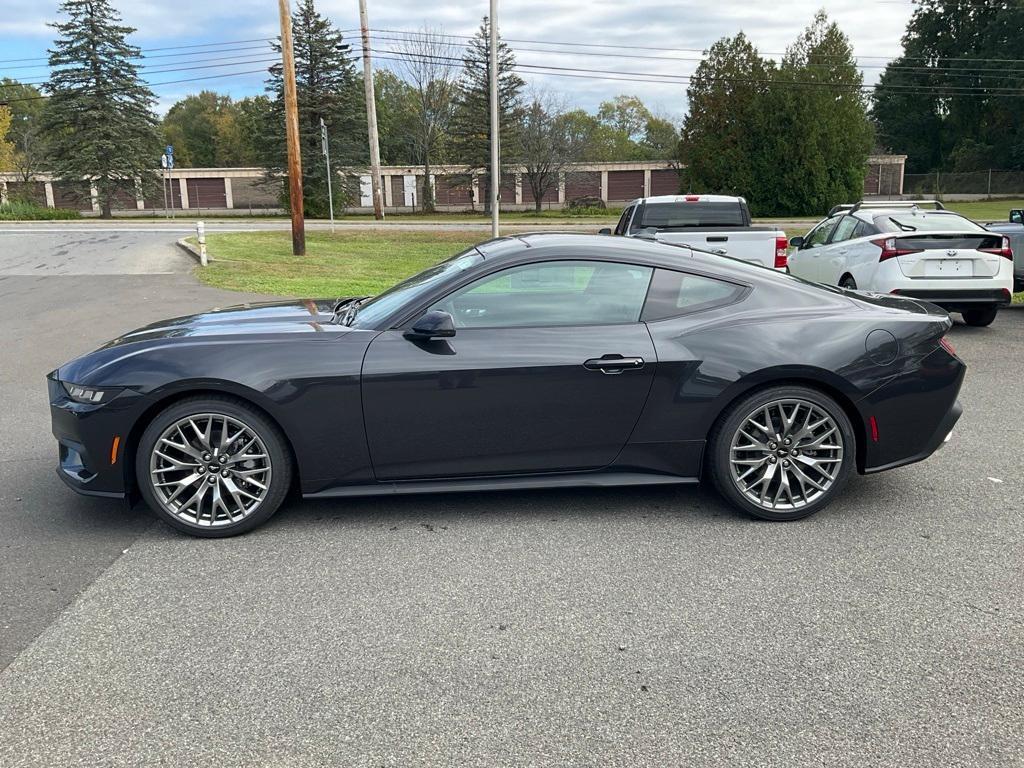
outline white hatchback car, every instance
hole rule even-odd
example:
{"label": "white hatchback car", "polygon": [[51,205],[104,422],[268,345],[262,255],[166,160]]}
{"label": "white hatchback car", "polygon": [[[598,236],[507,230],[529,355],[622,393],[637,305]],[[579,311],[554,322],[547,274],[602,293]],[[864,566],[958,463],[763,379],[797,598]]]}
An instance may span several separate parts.
{"label": "white hatchback car", "polygon": [[[951,312],[960,312],[968,325],[987,326],[995,319],[999,307],[1010,303],[1013,283],[1013,255],[1008,237],[990,231],[934,201],[863,203],[837,206],[804,237],[793,237],[789,244],[795,249],[788,258],[789,273],[804,279],[851,289],[895,294],[927,300]],[[936,210],[923,210],[925,203],[934,205]]]}

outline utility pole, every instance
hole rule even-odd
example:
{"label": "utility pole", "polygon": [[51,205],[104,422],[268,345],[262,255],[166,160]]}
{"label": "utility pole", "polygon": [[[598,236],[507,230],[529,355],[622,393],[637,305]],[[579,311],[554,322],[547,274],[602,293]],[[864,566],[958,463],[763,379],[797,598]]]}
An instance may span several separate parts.
{"label": "utility pole", "polygon": [[329,201],[331,228],[332,235],[335,231],[332,185],[332,171],[329,152],[329,141],[327,128],[322,116],[320,122],[322,145],[322,151],[325,157],[327,176],[327,185]]}
{"label": "utility pole", "polygon": [[384,219],[378,131],[376,113],[373,77],[370,54],[370,40],[366,0],[359,0],[359,6],[366,106],[369,140],[371,171],[371,188],[375,220],[380,220]]}
{"label": "utility pole", "polygon": [[497,38],[497,0],[490,0],[489,52],[490,56],[489,76],[490,108],[491,167],[490,180],[491,210],[491,231],[492,237],[499,237],[500,179],[500,147],[499,140],[500,136],[498,94],[498,61]]}
{"label": "utility pole", "polygon": [[290,10],[288,0],[279,0],[279,6],[284,86],[286,130],[287,136],[289,192],[291,208],[291,225],[294,256],[305,255],[306,249],[304,223],[301,154],[299,143],[298,111]]}

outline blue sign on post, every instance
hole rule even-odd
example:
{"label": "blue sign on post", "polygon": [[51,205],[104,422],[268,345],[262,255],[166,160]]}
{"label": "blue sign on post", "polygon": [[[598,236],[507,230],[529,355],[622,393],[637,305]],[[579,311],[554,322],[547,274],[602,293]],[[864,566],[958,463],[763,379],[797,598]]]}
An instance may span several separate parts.
{"label": "blue sign on post", "polygon": [[167,145],[165,150],[165,154],[169,156],[173,156],[174,152],[173,146],[171,145]]}

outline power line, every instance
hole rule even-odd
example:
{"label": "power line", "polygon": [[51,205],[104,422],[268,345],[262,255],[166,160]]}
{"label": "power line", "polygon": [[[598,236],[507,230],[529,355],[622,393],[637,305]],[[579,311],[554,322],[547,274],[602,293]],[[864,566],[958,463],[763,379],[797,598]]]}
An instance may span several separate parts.
{"label": "power line", "polygon": [[[896,66],[888,65],[857,65],[859,69],[881,69],[918,72],[924,74],[942,74],[957,77],[975,77],[977,73],[997,73],[990,76],[997,78],[1014,78],[1013,73],[1024,73],[1024,69],[984,69],[969,67],[949,67],[945,68]],[[515,52],[526,52],[573,56],[588,56],[592,57],[663,61],[667,62],[704,62],[706,57],[677,57],[614,53],[591,51],[569,51],[550,49],[528,48],[516,46]],[[380,35],[376,35],[375,40],[397,43],[406,42],[408,38]],[[829,66],[827,65],[810,63],[812,67]]]}
{"label": "power line", "polygon": [[[623,44],[599,43],[586,43],[571,41],[552,41],[529,39],[503,38],[503,42],[575,47],[606,48],[630,50],[642,50],[667,52],[704,53],[710,48],[677,48]],[[855,56],[854,60],[865,59],[874,59],[891,60],[899,58],[907,60],[936,61],[951,61],[958,62],[977,61],[989,63],[1017,63],[1024,64],[1024,59],[971,58],[965,57],[907,57],[900,54],[888,54],[886,55],[867,55]],[[410,36],[423,35],[418,30],[372,29],[372,31]],[[436,36],[456,39],[469,40],[475,36],[443,33],[436,33]],[[785,56],[786,52],[774,52],[760,51],[761,56]],[[846,58],[837,55],[826,58]]]}
{"label": "power line", "polygon": [[[237,59],[229,63],[200,65],[196,66],[163,68],[164,69],[150,70],[140,67],[139,69],[150,74],[163,74],[190,71],[212,69],[249,64],[259,64],[264,63],[271,64],[280,61],[280,57],[276,56],[272,58],[259,58]],[[48,86],[49,80],[38,81],[19,83],[19,85],[30,86]],[[4,87],[0,84],[0,88]]]}
{"label": "power line", "polygon": [[[156,88],[167,85],[186,83],[191,83],[200,80],[206,80],[246,75],[251,74],[261,74],[266,73],[267,69],[257,69],[211,75],[201,76],[169,81],[163,81],[155,83],[148,83],[148,88]],[[40,95],[7,99],[1,100],[8,103],[37,100],[51,98],[47,95],[41,94]],[[102,92],[106,94],[117,94],[124,89],[104,89]],[[84,89],[74,89],[81,91]]]}
{"label": "power line", "polygon": [[[231,53],[248,51],[265,50],[270,49],[271,45],[268,40],[267,44],[261,45],[243,46],[234,48],[228,47],[206,51],[184,53],[148,55],[142,55],[138,57],[133,57],[129,60],[136,61],[145,61],[157,59],[193,57],[198,53],[206,54]],[[51,69],[50,64],[22,65],[11,67],[6,67],[4,71],[9,71],[29,69],[36,70]]]}
{"label": "power line", "polygon": [[[191,49],[207,47],[237,45],[256,42],[269,42],[268,38],[256,38],[255,39],[228,41],[223,41],[211,43],[176,46],[170,46],[147,49],[150,51],[162,51]],[[16,63],[28,61],[48,61],[50,57],[42,57],[0,60],[0,64],[9,63]]]}
{"label": "power line", "polygon": [[[988,88],[977,86],[928,86],[843,83],[808,80],[792,80],[765,78],[708,78],[712,81],[755,84],[768,84],[795,87],[825,88],[866,92],[880,90],[941,92],[953,95],[980,93],[987,95],[1024,94],[1024,88]],[[518,63],[517,68],[535,70],[537,74],[571,73],[575,76],[611,75],[616,77],[606,79],[628,79],[638,82],[650,82],[653,74],[659,82],[671,84],[686,84],[696,78],[686,75],[660,74],[546,65],[524,64]],[[406,61],[410,59],[429,60],[452,63],[458,63],[462,60],[454,57],[425,54],[409,54],[404,52],[387,49],[374,54],[385,60]],[[379,55],[391,53],[391,57]]]}

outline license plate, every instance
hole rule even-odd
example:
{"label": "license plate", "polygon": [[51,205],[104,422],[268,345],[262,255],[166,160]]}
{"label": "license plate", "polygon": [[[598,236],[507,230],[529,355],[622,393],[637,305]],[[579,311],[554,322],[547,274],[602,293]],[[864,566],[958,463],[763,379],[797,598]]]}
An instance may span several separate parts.
{"label": "license plate", "polygon": [[925,277],[973,277],[973,261],[969,259],[930,259],[925,261]]}

